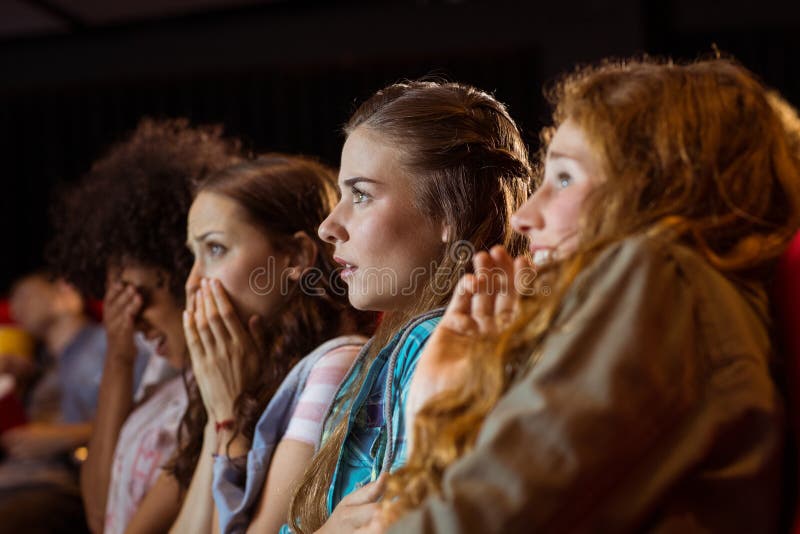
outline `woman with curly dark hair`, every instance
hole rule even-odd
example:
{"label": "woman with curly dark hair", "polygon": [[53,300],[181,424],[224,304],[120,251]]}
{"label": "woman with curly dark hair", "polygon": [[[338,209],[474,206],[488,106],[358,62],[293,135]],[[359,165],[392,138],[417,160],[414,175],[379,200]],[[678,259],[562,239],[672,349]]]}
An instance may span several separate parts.
{"label": "woman with curly dark hair", "polygon": [[202,183],[189,213],[187,242],[195,255],[195,263],[186,283],[187,305],[183,323],[195,378],[179,453],[169,469],[189,491],[173,532],[211,532],[216,524],[225,532],[244,530],[248,525],[257,531],[276,532],[286,517],[291,493],[319,443],[324,412],[367,338],[347,333],[368,333],[374,315],[350,308],[333,256],[333,247],[317,236],[317,228],[337,202],[335,171],[307,158],[272,153],[222,170]]}
{"label": "woman with curly dark hair", "polygon": [[[179,485],[165,478],[156,483],[162,467],[175,451],[177,430],[187,405],[186,390],[180,375],[149,389],[138,403],[133,403],[133,362],[137,351],[133,332],[138,332],[155,344],[155,351],[177,370],[185,366],[186,346],[181,321],[184,298],[183,284],[192,266],[192,256],[185,246],[185,221],[192,199],[192,184],[239,159],[239,143],[222,138],[220,127],[191,128],[186,120],[159,121],[144,119],[127,139],[111,148],[75,188],[67,192],[55,216],[56,235],[50,251],[51,260],[64,276],[89,294],[104,297],[104,322],[108,338],[108,349],[99,396],[100,400],[87,460],[82,467],[81,487],[89,525],[94,532],[124,532],[146,523],[149,529],[165,530],[178,512]],[[147,512],[136,514],[146,496]]]}

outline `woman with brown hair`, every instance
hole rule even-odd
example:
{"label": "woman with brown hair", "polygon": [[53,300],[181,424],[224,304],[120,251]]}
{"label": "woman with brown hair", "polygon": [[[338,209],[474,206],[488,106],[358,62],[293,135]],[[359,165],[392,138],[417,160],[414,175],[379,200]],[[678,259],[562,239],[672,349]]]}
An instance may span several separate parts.
{"label": "woman with brown hair", "polygon": [[325,423],[322,446],[294,494],[289,515],[293,531],[313,532],[319,529],[346,532],[357,526],[336,506],[350,491],[405,462],[405,399],[418,355],[434,328],[472,252],[500,244],[520,255],[524,250],[524,238],[511,236],[510,215],[528,195],[530,179],[527,152],[517,127],[502,104],[489,95],[467,85],[416,81],[388,86],[363,103],[347,123],[339,176],[340,202],[320,227],[318,234],[333,245],[348,289],[349,301],[357,308],[384,312],[384,320],[342,386]]}
{"label": "woman with brown hair", "polygon": [[[56,210],[56,232],[50,250],[51,261],[61,274],[92,297],[104,297],[103,319],[108,343],[88,457],[81,467],[81,492],[89,526],[93,532],[120,533],[139,529],[164,530],[172,523],[180,507],[178,486],[171,479],[160,478],[161,470],[177,449],[177,430],[187,405],[186,391],[179,373],[187,364],[181,316],[184,305],[184,283],[193,262],[185,244],[185,221],[192,199],[194,184],[240,159],[239,142],[223,137],[220,126],[192,127],[186,119],[157,120],[146,118],[124,139],[112,146],[92,167],[85,177],[63,196]],[[157,378],[135,398],[134,378],[139,335],[149,340],[154,354],[144,375]],[[164,380],[157,380],[160,370],[166,370]],[[139,514],[144,502],[152,503]]]}
{"label": "woman with brown hair", "polygon": [[315,231],[336,203],[335,175],[330,168],[304,157],[270,154],[222,170],[200,183],[188,215],[187,245],[194,255],[194,264],[186,282],[187,306],[182,322],[194,372],[179,451],[169,470],[188,493],[173,530],[187,532],[236,531],[250,523],[256,530],[277,531],[285,518],[292,489],[317,447],[324,411],[366,338],[349,334],[370,333],[374,316],[351,308],[336,276],[331,246],[319,239]]}
{"label": "woman with brown hair", "polygon": [[800,172],[797,118],[788,106],[781,104],[745,69],[726,59],[680,64],[633,61],[582,69],[564,79],[554,93],[554,124],[546,136],[543,177],[535,195],[514,215],[514,229],[530,238],[540,274],[531,286],[517,286],[510,256],[499,248],[476,258],[479,274],[465,278],[421,359],[411,394],[422,407],[414,421],[414,445],[407,466],[390,477],[382,503],[361,505],[363,532],[377,532],[393,521],[392,532],[668,531],[769,532],[778,530],[781,499],[781,462],[784,437],[783,401],[769,371],[774,358],[766,293],[777,260],[800,225]]}

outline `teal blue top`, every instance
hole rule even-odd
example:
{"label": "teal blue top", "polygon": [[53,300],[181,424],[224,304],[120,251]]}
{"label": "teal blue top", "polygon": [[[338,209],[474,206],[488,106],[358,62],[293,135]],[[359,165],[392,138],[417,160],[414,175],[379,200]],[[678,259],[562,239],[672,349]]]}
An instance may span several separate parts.
{"label": "teal blue top", "polygon": [[[411,381],[419,356],[443,313],[443,308],[419,316],[407,323],[378,354],[369,367],[364,383],[349,405],[342,405],[342,401],[347,395],[365,362],[362,357],[367,353],[368,345],[361,353],[358,360],[341,386],[332,405],[340,407],[336,412],[328,414],[322,438],[322,444],[328,439],[343,415],[347,414],[348,430],[342,447],[328,494],[327,505],[329,515],[345,496],[375,479],[385,470],[393,471],[405,463],[407,453],[405,407]],[[292,531],[284,524],[280,534],[287,534]]]}

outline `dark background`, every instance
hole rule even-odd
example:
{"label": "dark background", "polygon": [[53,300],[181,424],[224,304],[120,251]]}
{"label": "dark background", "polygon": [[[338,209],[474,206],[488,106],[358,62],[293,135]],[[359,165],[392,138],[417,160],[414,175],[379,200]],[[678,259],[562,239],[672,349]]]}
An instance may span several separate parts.
{"label": "dark background", "polygon": [[[711,54],[714,47],[735,57],[800,106],[800,14],[792,1],[643,0],[519,2],[478,0],[383,1],[217,0],[0,0],[0,231],[5,238],[0,250],[0,296],[15,277],[42,264],[42,249],[49,233],[48,210],[58,189],[79,178],[102,152],[146,115],[161,117],[188,116],[194,123],[224,123],[228,134],[240,136],[250,149],[288,151],[316,155],[335,166],[342,141],[338,130],[356,104],[389,82],[431,74],[475,84],[507,103],[533,148],[548,113],[541,86],[575,65],[607,57],[647,53],[689,59]],[[92,217],[92,206],[86,206],[86,217]]]}

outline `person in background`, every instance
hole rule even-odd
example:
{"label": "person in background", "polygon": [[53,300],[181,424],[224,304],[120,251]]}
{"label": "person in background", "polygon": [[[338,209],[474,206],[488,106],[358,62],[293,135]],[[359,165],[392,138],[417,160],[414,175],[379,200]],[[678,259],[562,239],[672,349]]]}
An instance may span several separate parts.
{"label": "person in background", "polygon": [[[180,506],[180,492],[173,478],[158,478],[177,447],[178,428],[187,406],[185,378],[179,371],[188,369],[181,316],[184,304],[184,284],[192,264],[192,256],[186,247],[186,219],[195,183],[239,159],[239,141],[223,138],[220,126],[191,127],[186,119],[161,120],[143,119],[134,131],[107,151],[75,187],[67,191],[56,211],[58,233],[53,240],[50,260],[67,277],[87,292],[104,298],[104,324],[109,343],[100,389],[101,401],[81,475],[81,490],[91,531],[113,533],[148,531],[163,532],[170,526]],[[163,369],[134,399],[131,379],[135,372],[136,342],[141,336],[154,347],[155,355],[147,371]],[[152,506],[144,513],[138,513],[144,500]],[[91,207],[92,216],[86,220],[83,215]]]}
{"label": "person in background", "polygon": [[[77,484],[77,467],[72,457],[72,451],[88,442],[98,401],[98,393],[106,347],[104,330],[87,315],[84,298],[73,286],[42,271],[24,276],[13,285],[10,294],[10,306],[12,317],[41,343],[42,374],[27,398],[27,424],[9,430],[0,437],[0,444],[6,456],[0,467],[0,519],[6,528],[19,527],[20,532],[37,527],[58,529],[71,522],[77,525],[85,524]],[[141,375],[148,356],[134,356],[135,370],[131,377],[132,385]]]}
{"label": "person in background", "polygon": [[11,318],[8,300],[0,300],[0,435],[9,429],[27,423],[27,416],[22,402],[31,384],[36,377],[37,366],[35,360],[35,350],[36,346],[34,338]]}

